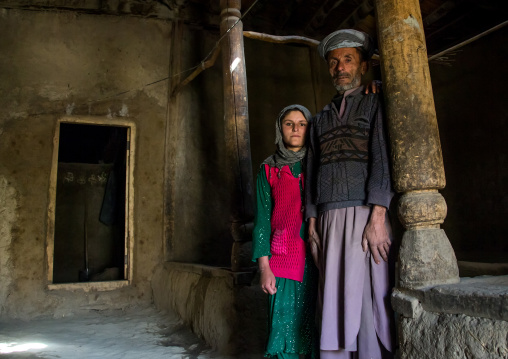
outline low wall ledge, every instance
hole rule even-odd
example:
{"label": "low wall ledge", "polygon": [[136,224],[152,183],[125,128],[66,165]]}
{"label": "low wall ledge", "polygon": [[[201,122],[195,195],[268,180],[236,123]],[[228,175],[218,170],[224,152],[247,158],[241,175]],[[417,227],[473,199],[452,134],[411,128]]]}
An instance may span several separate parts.
{"label": "low wall ledge", "polygon": [[396,289],[392,295],[392,303],[395,311],[407,317],[414,317],[418,311],[415,299],[419,302],[424,311],[453,314],[463,314],[474,317],[479,317],[497,320],[508,321],[508,275],[504,276],[483,276],[471,278],[461,278],[459,283],[435,286],[414,290]]}
{"label": "low wall ledge", "polygon": [[201,275],[201,276],[230,278],[233,284],[238,285],[250,285],[256,273],[255,270],[251,271],[233,272],[230,268],[226,267],[219,267],[183,262],[165,262],[164,265],[165,269],[170,270],[176,270],[182,272],[186,272],[195,273]]}

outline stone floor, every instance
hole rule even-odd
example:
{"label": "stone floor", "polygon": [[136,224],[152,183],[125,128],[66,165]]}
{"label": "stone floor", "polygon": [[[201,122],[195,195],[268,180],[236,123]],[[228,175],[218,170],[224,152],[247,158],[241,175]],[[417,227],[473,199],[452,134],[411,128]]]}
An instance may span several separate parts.
{"label": "stone floor", "polygon": [[198,338],[172,313],[159,313],[155,308],[135,308],[127,310],[112,310],[94,311],[85,315],[57,318],[36,319],[31,321],[11,320],[0,321],[0,358],[49,358],[126,359],[160,358],[169,359],[175,358],[190,359],[221,359],[226,357],[217,354]]}

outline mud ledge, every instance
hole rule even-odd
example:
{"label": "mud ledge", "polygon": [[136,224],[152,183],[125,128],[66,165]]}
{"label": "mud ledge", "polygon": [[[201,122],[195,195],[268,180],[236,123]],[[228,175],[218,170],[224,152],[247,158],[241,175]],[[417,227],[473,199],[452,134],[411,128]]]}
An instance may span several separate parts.
{"label": "mud ledge", "polygon": [[232,272],[227,268],[213,267],[196,264],[169,262],[165,262],[157,267],[152,279],[152,286],[155,305],[158,309],[176,311],[188,326],[211,346],[222,354],[235,355],[248,353],[260,357],[263,352],[266,334],[267,301],[266,296],[258,287],[249,285],[254,278],[255,272]]}

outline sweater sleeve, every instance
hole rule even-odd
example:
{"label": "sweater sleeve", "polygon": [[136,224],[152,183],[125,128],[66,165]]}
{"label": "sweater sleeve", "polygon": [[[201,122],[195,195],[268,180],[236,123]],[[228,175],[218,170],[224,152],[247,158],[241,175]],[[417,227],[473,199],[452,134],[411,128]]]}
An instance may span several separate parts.
{"label": "sweater sleeve", "polygon": [[389,208],[393,194],[391,182],[390,168],[388,152],[388,144],[385,131],[382,105],[379,101],[372,123],[370,151],[369,155],[370,161],[370,165],[369,176],[367,186],[367,204],[372,205],[380,205]]}
{"label": "sweater sleeve", "polygon": [[317,186],[316,183],[317,173],[319,161],[319,155],[318,142],[315,129],[316,117],[312,120],[309,130],[307,156],[306,160],[305,179],[305,221],[312,217],[317,218],[317,206],[315,202]]}
{"label": "sweater sleeve", "polygon": [[259,258],[265,256],[271,256],[270,249],[271,221],[272,204],[271,189],[266,176],[265,166],[261,167],[257,175],[256,184],[256,195],[257,205],[256,214],[254,222],[253,239],[253,248],[252,261],[256,261]]}

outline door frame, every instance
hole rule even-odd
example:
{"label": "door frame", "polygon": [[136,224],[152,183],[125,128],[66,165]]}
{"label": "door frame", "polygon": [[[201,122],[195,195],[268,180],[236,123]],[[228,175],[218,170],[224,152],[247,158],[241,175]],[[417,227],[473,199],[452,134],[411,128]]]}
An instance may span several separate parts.
{"label": "door frame", "polygon": [[[102,117],[90,116],[66,116],[57,120],[56,123],[53,141],[53,151],[49,190],[49,198],[47,216],[46,250],[47,266],[47,288],[51,290],[64,289],[82,289],[86,291],[92,290],[96,291],[111,290],[132,284],[133,270],[134,236],[134,182],[136,125],[133,121],[121,119],[107,119]],[[127,127],[126,174],[125,211],[125,241],[124,280],[97,282],[69,283],[53,284],[54,243],[55,227],[55,218],[57,185],[58,163],[60,132],[60,123],[80,124],[102,126]]]}

